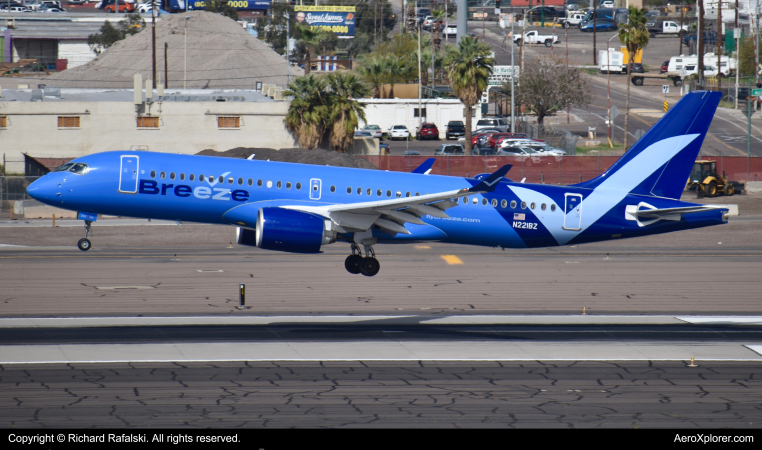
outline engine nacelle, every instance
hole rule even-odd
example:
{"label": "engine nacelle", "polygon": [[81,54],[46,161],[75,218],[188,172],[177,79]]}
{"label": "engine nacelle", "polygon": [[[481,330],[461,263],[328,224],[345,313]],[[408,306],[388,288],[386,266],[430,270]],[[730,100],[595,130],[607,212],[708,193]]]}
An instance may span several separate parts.
{"label": "engine nacelle", "polygon": [[254,230],[238,227],[237,226],[236,233],[236,239],[238,244],[241,245],[252,246],[256,246],[256,231]]}
{"label": "engine nacelle", "polygon": [[240,229],[238,236],[238,243],[244,245],[251,245],[253,235],[253,244],[260,248],[264,249],[298,253],[318,253],[321,246],[335,242],[336,234],[332,229],[332,222],[320,216],[299,211],[275,207],[265,207],[258,211],[256,230]]}

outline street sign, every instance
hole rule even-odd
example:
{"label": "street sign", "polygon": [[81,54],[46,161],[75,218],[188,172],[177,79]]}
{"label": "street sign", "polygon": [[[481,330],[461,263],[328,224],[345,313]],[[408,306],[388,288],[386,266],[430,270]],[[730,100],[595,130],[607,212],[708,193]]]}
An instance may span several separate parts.
{"label": "street sign", "polygon": [[684,80],[687,75],[687,71],[685,69],[681,69],[680,72],[681,81],[682,80]]}
{"label": "street sign", "polygon": [[483,103],[489,103],[489,95],[488,91],[484,91],[480,100],[482,104]]}
{"label": "street sign", "polygon": [[611,118],[612,121],[616,119],[616,118],[620,113],[618,109],[614,104],[611,108],[610,112]]}
{"label": "street sign", "polygon": [[668,94],[669,92],[669,85],[662,85],[662,90],[663,94]]}
{"label": "street sign", "polygon": [[[514,70],[514,66],[506,65],[497,65],[493,67],[493,71],[492,75],[488,78],[488,86],[500,86],[506,82],[509,82]],[[520,75],[520,67],[515,65],[515,71],[517,79]]]}
{"label": "street sign", "polygon": [[752,89],[752,96],[759,97],[757,96],[762,96],[762,89]]}
{"label": "street sign", "polygon": [[762,64],[759,64],[758,67],[759,71],[758,69],[757,74],[762,75]]}

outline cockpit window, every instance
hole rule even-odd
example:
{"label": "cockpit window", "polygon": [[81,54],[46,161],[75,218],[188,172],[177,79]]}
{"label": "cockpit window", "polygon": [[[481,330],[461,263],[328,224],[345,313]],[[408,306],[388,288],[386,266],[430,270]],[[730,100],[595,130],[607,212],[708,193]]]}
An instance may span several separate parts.
{"label": "cockpit window", "polygon": [[74,163],[67,163],[55,169],[53,172],[61,172],[66,171],[74,165]]}
{"label": "cockpit window", "polygon": [[87,164],[80,163],[76,163],[69,171],[76,174],[84,174],[88,173],[89,168]]}

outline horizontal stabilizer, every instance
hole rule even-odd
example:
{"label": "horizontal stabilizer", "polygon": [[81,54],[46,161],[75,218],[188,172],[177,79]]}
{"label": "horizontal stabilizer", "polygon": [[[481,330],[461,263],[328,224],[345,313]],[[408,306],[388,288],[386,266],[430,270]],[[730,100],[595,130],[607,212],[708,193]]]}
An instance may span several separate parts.
{"label": "horizontal stabilizer", "polygon": [[422,174],[426,174],[427,176],[430,171],[431,171],[432,167],[436,160],[435,158],[429,158],[412,171],[412,173]]}
{"label": "horizontal stabilizer", "polygon": [[481,193],[492,192],[495,188],[499,182],[507,173],[512,167],[512,165],[508,164],[503,166],[493,173],[485,178],[479,183],[468,190],[468,192],[473,193]]}
{"label": "horizontal stabilizer", "polygon": [[[681,221],[683,214],[688,214],[720,209],[728,209],[724,206],[708,205],[670,208],[657,209],[646,203],[641,202],[639,205],[627,205],[625,211],[625,216],[626,220],[636,221],[640,227],[647,226],[660,220],[677,221]],[[645,206],[645,210],[640,208]]]}

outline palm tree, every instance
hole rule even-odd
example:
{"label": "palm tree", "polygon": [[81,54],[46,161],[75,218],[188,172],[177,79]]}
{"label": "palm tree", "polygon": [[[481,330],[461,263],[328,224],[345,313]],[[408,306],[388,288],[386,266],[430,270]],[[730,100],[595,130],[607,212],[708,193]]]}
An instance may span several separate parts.
{"label": "palm tree", "polygon": [[391,56],[386,58],[387,70],[385,79],[390,85],[390,89],[389,98],[394,98],[394,86],[397,82],[409,77],[412,67],[407,60],[401,59]]}
{"label": "palm tree", "polygon": [[354,137],[354,132],[358,125],[361,118],[365,122],[364,106],[356,99],[368,97],[369,88],[363,83],[359,77],[352,73],[333,73],[326,78],[331,89],[329,96],[329,112],[328,123],[331,124],[330,135],[331,143],[336,151],[342,153],[352,144]]}
{"label": "palm tree", "polygon": [[324,134],[329,113],[328,103],[329,99],[326,91],[327,83],[324,77],[311,75],[296,78],[289,86],[289,90],[283,94],[294,97],[290,104],[286,117],[286,123],[289,129],[294,132],[301,147],[314,150],[320,143]]}
{"label": "palm tree", "polygon": [[628,9],[628,15],[629,19],[627,24],[621,24],[618,33],[619,41],[627,47],[629,57],[627,74],[628,74],[627,91],[624,135],[624,149],[627,150],[628,146],[628,125],[631,76],[634,56],[637,52],[648,44],[649,40],[649,34],[648,30],[645,26],[647,9],[630,6]]}
{"label": "palm tree", "polygon": [[491,56],[492,48],[484,43],[479,43],[477,39],[469,37],[463,37],[457,47],[446,47],[447,53],[444,64],[448,67],[447,72],[451,87],[465,106],[466,130],[465,142],[466,146],[466,155],[472,155],[471,138],[472,121],[471,110],[480,98],[487,85],[488,79],[492,72],[495,61]]}
{"label": "palm tree", "polygon": [[321,44],[321,43],[326,37],[327,33],[322,31],[315,31],[308,25],[304,25],[296,24],[297,33],[302,37],[297,40],[305,47],[305,60],[304,67],[305,75],[310,74],[311,64],[311,49]]}
{"label": "palm tree", "polygon": [[373,86],[374,93],[373,94],[373,98],[381,98],[380,92],[381,93],[380,87],[388,70],[387,59],[375,57],[362,60],[358,69],[358,72],[362,78]]}

